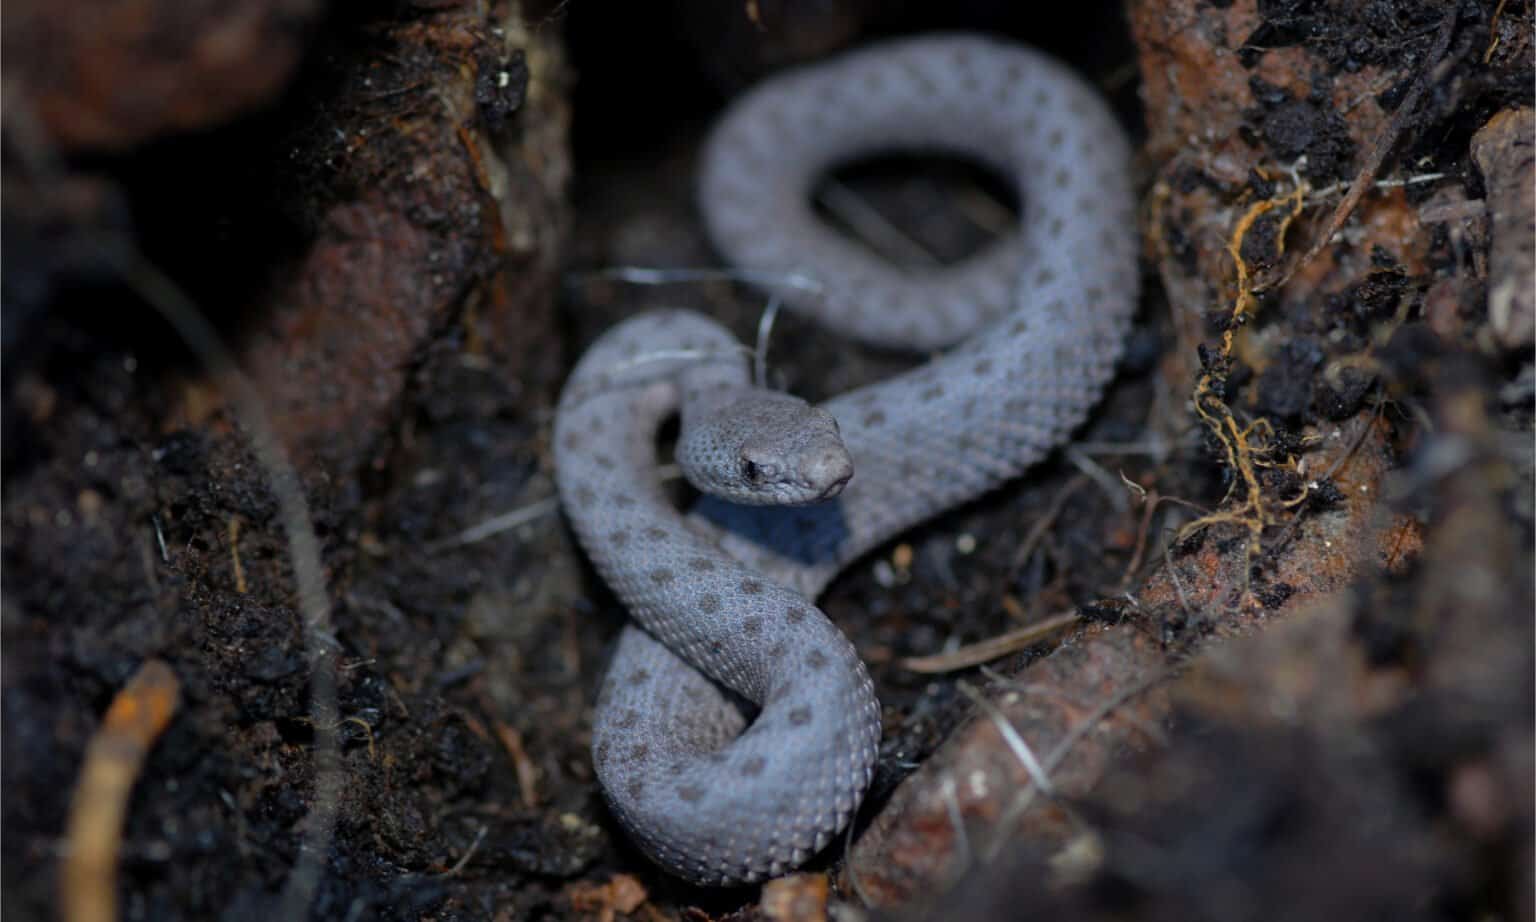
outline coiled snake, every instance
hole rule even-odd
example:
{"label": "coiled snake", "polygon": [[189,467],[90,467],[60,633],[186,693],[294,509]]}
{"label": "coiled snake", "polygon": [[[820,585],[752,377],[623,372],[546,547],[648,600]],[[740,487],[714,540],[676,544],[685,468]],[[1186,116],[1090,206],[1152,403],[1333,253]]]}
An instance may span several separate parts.
{"label": "coiled snake", "polygon": [[[1071,434],[1109,381],[1137,300],[1136,234],[1127,142],[1103,100],[1076,76],[1038,52],[983,37],[946,35],[891,42],[776,77],[738,100],[715,128],[704,151],[698,197],[711,238],[734,265],[766,277],[807,276],[821,286],[816,295],[786,289],[792,305],[846,335],[884,346],[948,351],[908,373],[838,396],[818,408],[754,386],[740,344],[711,320],[682,310],[641,313],[607,332],[584,354],[562,394],[554,430],[560,498],[583,547],[631,614],[598,700],[593,755],[600,784],[620,821],[657,863],[697,884],[748,883],[791,870],[821,848],[847,823],[871,780],[880,733],[880,712],[869,676],[851,644],[811,601],[845,564],[895,534],[1017,476]],[[833,166],[886,150],[947,152],[979,159],[1013,180],[1024,204],[1017,231],[962,264],[920,274],[890,265],[817,219],[809,198],[813,183]],[[682,413],[679,462],[707,496],[685,516],[670,503],[657,469],[656,430],[667,417]]]}

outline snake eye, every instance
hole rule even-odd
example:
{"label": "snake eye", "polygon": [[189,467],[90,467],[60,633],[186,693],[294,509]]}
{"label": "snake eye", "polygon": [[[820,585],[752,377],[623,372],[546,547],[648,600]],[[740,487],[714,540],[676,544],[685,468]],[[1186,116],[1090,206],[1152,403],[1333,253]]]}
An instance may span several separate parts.
{"label": "snake eye", "polygon": [[744,460],[742,464],[742,473],[745,479],[752,483],[759,483],[761,476],[761,472],[757,464],[750,460]]}

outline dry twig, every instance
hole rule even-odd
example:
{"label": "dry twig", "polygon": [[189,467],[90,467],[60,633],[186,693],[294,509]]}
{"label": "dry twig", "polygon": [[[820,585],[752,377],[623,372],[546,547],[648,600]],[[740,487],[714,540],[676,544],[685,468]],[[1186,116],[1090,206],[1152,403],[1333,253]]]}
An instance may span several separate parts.
{"label": "dry twig", "polygon": [[97,731],[88,744],[72,804],[68,826],[66,852],[60,880],[60,896],[64,922],[113,922],[116,918],[116,870],[129,797],[151,747],[172,719],[179,704],[180,682],[164,660],[147,660],[112,701]]}

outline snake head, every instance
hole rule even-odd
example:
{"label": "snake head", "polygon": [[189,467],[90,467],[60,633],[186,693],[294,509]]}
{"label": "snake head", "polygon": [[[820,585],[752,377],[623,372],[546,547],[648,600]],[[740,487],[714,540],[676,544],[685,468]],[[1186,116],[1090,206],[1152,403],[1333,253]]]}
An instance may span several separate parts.
{"label": "snake head", "polygon": [[703,492],[737,503],[748,505],[804,505],[834,498],[853,476],[853,464],[832,414],[792,396],[768,391],[755,391],[700,416],[685,415],[676,458],[689,482]]}

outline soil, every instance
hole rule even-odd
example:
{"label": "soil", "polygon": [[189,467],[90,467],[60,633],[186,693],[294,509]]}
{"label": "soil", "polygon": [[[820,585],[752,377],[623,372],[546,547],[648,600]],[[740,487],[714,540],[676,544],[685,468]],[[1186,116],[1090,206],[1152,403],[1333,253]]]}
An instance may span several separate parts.
{"label": "soil", "polygon": [[[888,918],[1533,918],[1534,351],[1528,337],[1530,245],[1498,243],[1531,226],[1502,203],[1530,190],[1529,120],[1534,74],[1530,0],[1313,2],[1302,0],[1093,0],[1049,17],[1025,5],[968,0],[929,10],[864,2],[640,5],[244,2],[238,29],[167,0],[117,0],[117,18],[86,34],[46,4],[7,10],[4,140],[3,534],[0,909],[12,918],[84,918],[99,897],[122,919],[284,918],[296,879],[317,873],[311,919],[819,919],[848,902]],[[775,69],[882,36],[939,29],[987,30],[1051,50],[1105,90],[1140,146],[1144,298],[1119,376],[1077,441],[1016,483],[905,535],[846,572],[820,601],[872,667],[886,720],[877,778],[853,832],[797,876],[763,887],[712,893],[671,881],[628,844],[597,790],[589,758],[591,704],[624,612],[578,551],[551,501],[550,411],[566,368],[613,321],[657,302],[706,309],[750,340],[764,305],[751,289],[722,282],[645,287],[592,277],[616,266],[715,266],[691,202],[697,144],[715,112],[738,90]],[[850,164],[819,197],[833,223],[839,194],[862,198],[927,259],[954,261],[982,247],[1028,205],[974,166],[929,157]],[[228,382],[162,320],[142,267],[161,272],[211,321],[256,386],[297,474],[321,550],[330,625],[305,620],[281,497]],[[815,399],[912,365],[912,359],[860,350],[784,314],[770,341],[775,381]],[[1081,622],[978,666],[919,672],[912,664],[1072,610]],[[146,75],[134,92],[59,61],[121,63]],[[1046,760],[1054,797],[1041,796],[1002,723]],[[337,798],[320,797],[330,740],[339,746]],[[335,824],[328,849],[307,848],[317,816]]]}

